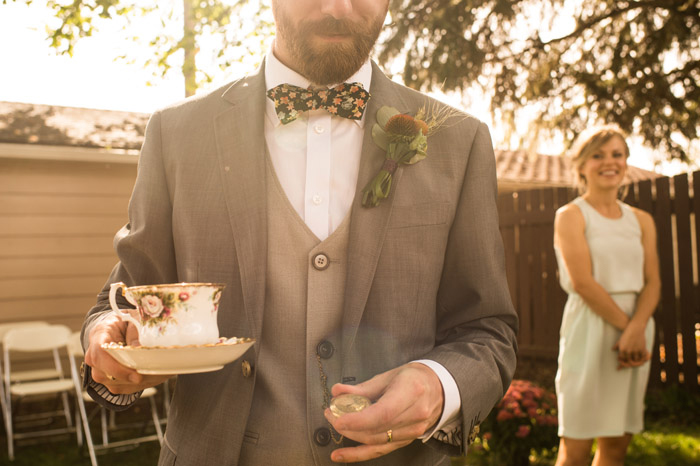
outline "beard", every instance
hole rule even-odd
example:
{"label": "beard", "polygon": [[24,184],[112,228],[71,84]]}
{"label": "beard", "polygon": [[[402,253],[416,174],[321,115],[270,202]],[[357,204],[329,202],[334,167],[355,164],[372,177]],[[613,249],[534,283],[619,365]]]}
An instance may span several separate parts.
{"label": "beard", "polygon": [[[378,17],[371,22],[357,24],[348,20],[342,19],[338,20],[329,16],[317,21],[302,21],[296,26],[281,8],[277,11],[277,28],[279,36],[285,43],[294,60],[295,69],[314,84],[325,85],[343,82],[357,72],[368,58],[371,51],[379,36],[384,20],[384,16]],[[314,35],[332,35],[350,35],[351,42],[328,43],[320,45],[314,43]]]}

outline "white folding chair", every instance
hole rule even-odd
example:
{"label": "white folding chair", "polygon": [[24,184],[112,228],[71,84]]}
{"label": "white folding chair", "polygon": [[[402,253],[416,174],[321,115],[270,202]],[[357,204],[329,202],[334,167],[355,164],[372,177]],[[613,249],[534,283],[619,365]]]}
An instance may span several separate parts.
{"label": "white folding chair", "polygon": [[[69,328],[63,325],[48,325],[46,326],[29,326],[13,329],[7,332],[3,341],[4,371],[4,386],[6,394],[6,427],[9,459],[14,460],[14,442],[18,439],[58,434],[74,431],[70,410],[68,395],[73,389],[73,384],[70,379],[64,378],[59,349],[66,349],[71,332]],[[13,419],[13,403],[29,397],[42,397],[49,394],[56,394],[61,396],[63,403],[63,413],[66,423],[65,427],[41,430],[33,429],[27,432],[15,432],[15,419]],[[32,353],[36,356],[46,357],[48,362],[52,359],[56,375],[39,380],[18,380],[13,375],[11,356],[17,353]],[[46,355],[51,354],[51,358]]]}
{"label": "white folding chair", "polygon": [[[57,376],[58,375],[55,369],[41,369],[37,370],[15,371],[12,375],[12,382],[17,381],[40,380],[44,378]],[[45,321],[21,321],[9,323],[0,324],[0,351],[4,337],[8,331],[17,328],[32,326],[46,326],[50,324]],[[3,423],[4,428],[7,416],[6,410],[7,406],[7,396],[4,387],[4,383],[0,383],[0,406],[2,410]],[[2,358],[0,358],[0,374],[4,374],[2,362]]]}
{"label": "white folding chair", "polygon": [[[80,332],[76,332],[71,336],[68,347],[71,371],[78,409],[81,419],[84,433],[92,466],[98,466],[96,455],[99,451],[130,445],[137,445],[144,442],[158,440],[162,446],[163,440],[163,435],[155,401],[156,389],[152,387],[144,390],[140,398],[149,400],[152,419],[156,433],[155,435],[145,435],[109,442],[109,430],[128,426],[116,426],[113,421],[108,425],[106,409],[98,405],[96,407],[100,414],[100,420],[102,440],[102,444],[98,445],[94,444],[90,427],[90,421],[92,416],[87,413],[85,402],[93,402],[92,398],[83,389],[79,372],[79,367],[84,355],[80,339]],[[82,436],[78,429],[78,442],[82,445]],[[110,415],[114,417],[114,412],[110,410]]]}

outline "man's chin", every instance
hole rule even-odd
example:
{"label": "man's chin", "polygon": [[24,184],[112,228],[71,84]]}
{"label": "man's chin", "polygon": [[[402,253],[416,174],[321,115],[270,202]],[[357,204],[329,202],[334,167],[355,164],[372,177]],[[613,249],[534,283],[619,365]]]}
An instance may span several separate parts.
{"label": "man's chin", "polygon": [[344,46],[341,44],[331,44],[314,54],[314,59],[307,61],[310,65],[304,71],[305,76],[316,84],[327,85],[342,82],[349,78],[358,71],[366,59],[361,59],[356,53],[351,46]]}
{"label": "man's chin", "polygon": [[356,51],[352,38],[345,36],[325,36],[321,37],[314,37],[311,47],[314,56],[323,59],[333,56],[345,57],[344,59],[350,60],[352,56]]}

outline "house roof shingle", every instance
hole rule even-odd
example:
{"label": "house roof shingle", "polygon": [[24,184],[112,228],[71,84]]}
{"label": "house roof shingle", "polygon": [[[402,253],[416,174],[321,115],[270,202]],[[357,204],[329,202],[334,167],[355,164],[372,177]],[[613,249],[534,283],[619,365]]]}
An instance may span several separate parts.
{"label": "house roof shingle", "polygon": [[0,142],[5,143],[32,144],[114,149],[136,150],[140,149],[149,115],[141,113],[81,108],[7,102],[0,102]]}
{"label": "house roof shingle", "polygon": [[[546,186],[567,187],[574,186],[575,182],[571,159],[567,157],[536,154],[530,154],[524,150],[509,151],[495,150],[499,186],[503,189],[530,187],[534,188]],[[629,164],[625,179],[630,183],[657,178],[663,175],[634,166]]]}

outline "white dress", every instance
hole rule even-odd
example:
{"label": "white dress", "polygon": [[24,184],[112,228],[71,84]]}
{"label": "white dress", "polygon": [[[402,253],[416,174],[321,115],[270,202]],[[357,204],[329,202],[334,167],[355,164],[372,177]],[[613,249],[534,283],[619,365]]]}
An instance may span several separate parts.
{"label": "white dress", "polygon": [[[617,370],[617,352],[612,349],[622,333],[591,310],[573,288],[561,252],[555,247],[562,287],[568,294],[560,331],[558,366],[555,382],[558,400],[559,436],[576,439],[590,439],[600,437],[617,437],[627,433],[639,433],[643,428],[644,397],[650,370],[649,361],[640,367]],[[644,285],[644,253],[641,241],[641,230],[637,217],[629,206],[619,201],[623,216],[616,219],[605,218],[580,196],[572,202],[582,211],[585,222],[585,235],[591,255],[593,277],[611,296],[621,309],[629,315],[634,313],[638,294]],[[646,342],[650,353],[653,347],[654,321],[650,318],[645,331]]]}

